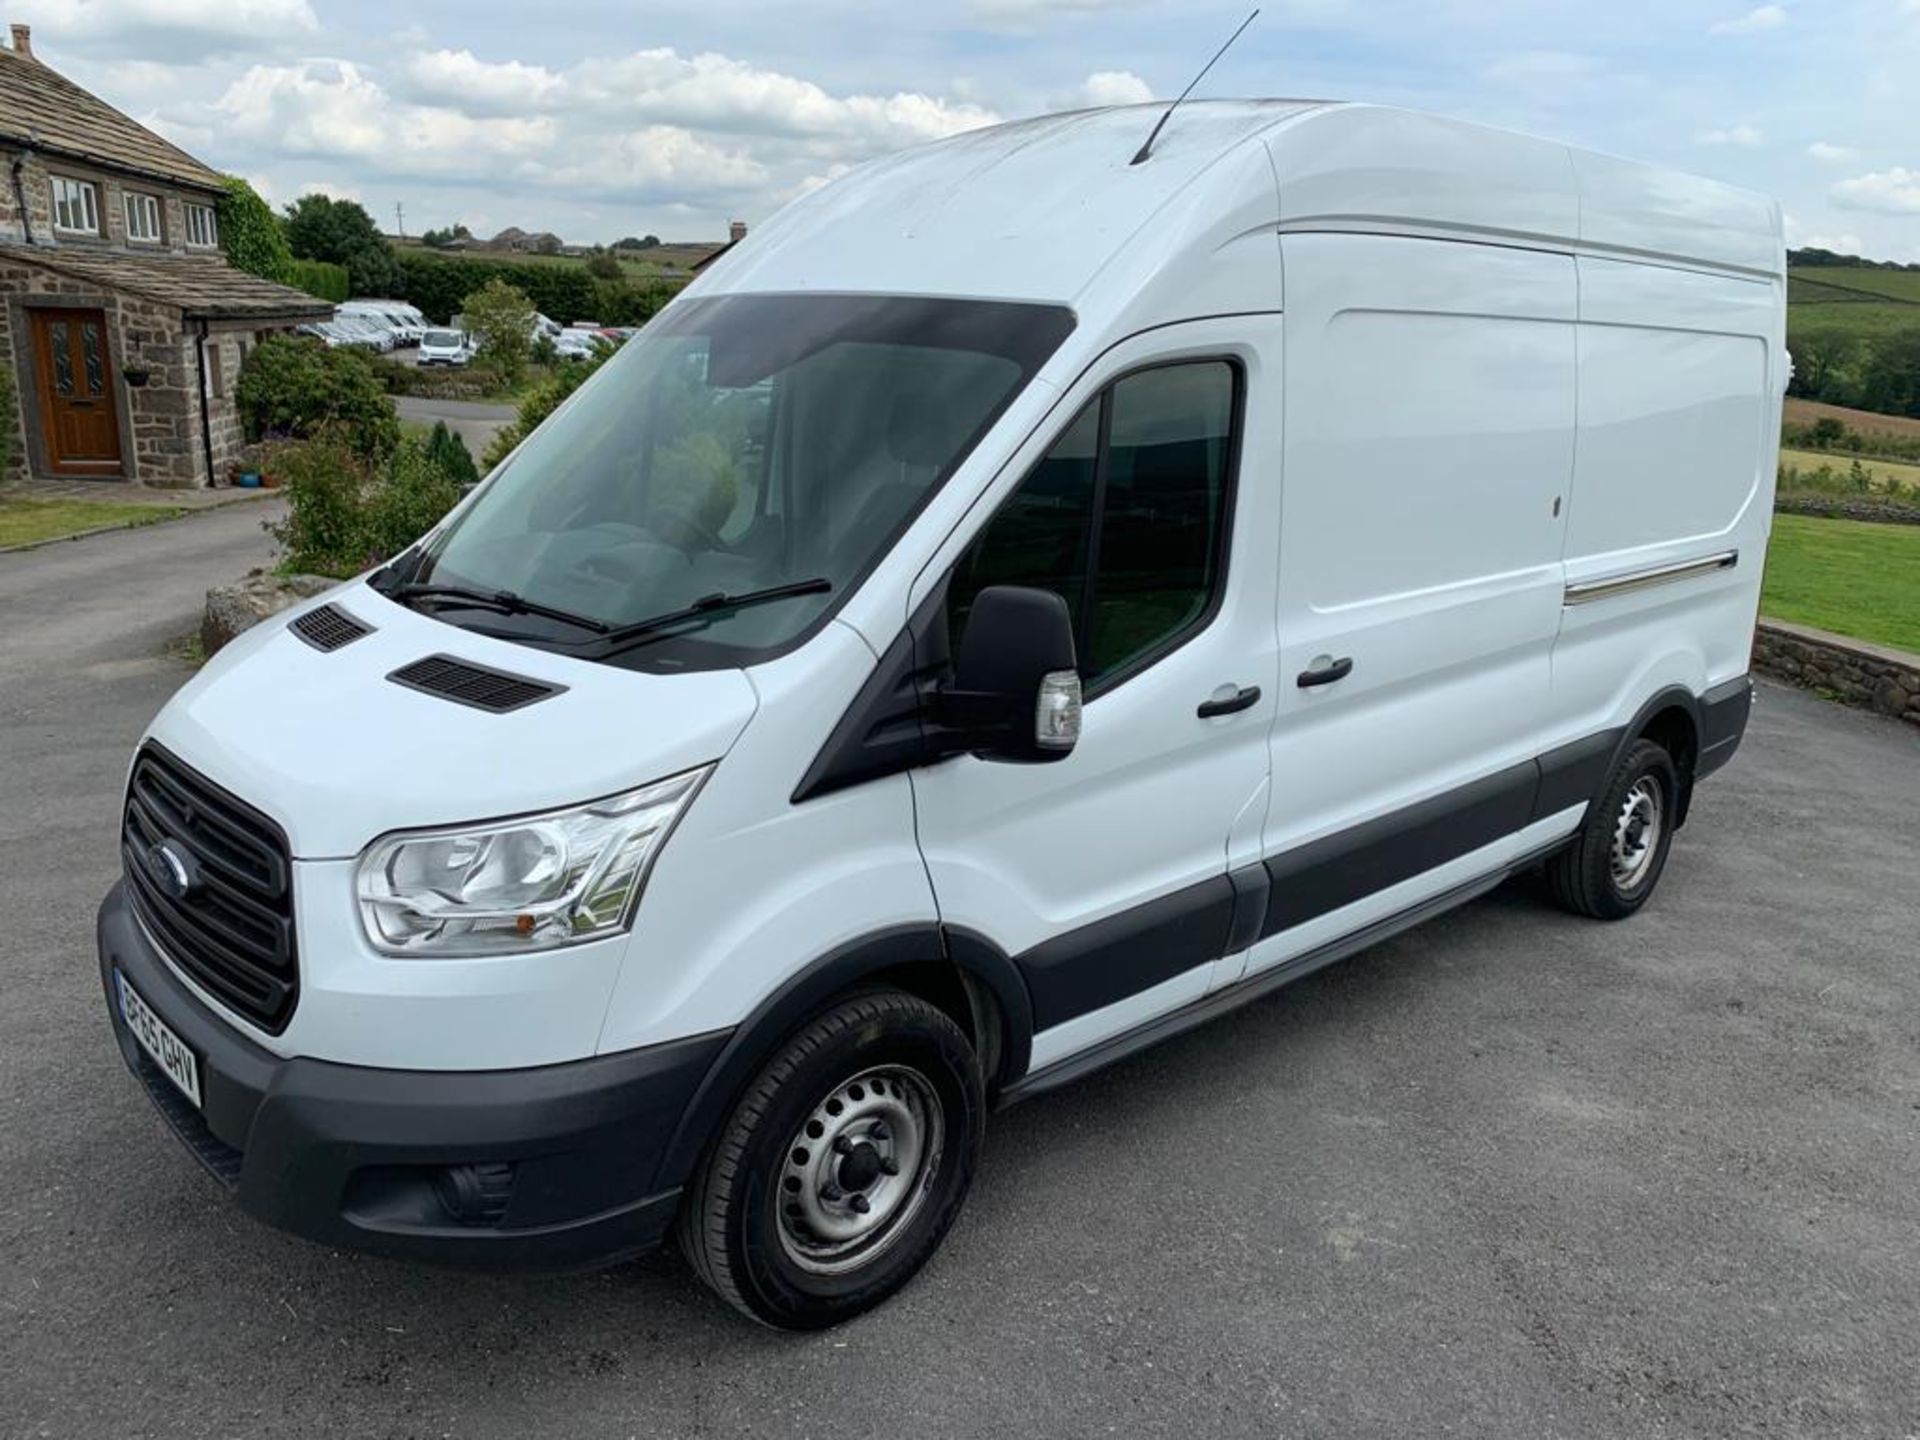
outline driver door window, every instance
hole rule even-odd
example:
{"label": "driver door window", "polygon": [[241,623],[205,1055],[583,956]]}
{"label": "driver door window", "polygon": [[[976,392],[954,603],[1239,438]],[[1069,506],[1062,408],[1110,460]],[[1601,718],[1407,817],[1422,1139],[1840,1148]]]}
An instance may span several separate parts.
{"label": "driver door window", "polygon": [[1239,373],[1226,361],[1199,361],[1141,370],[1118,380],[1084,408],[956,564],[949,590],[948,613],[955,642],[978,591],[996,583],[1032,586],[1059,593],[1074,616],[1082,682],[1090,697],[1145,669],[1204,627],[1221,593],[1229,518]]}

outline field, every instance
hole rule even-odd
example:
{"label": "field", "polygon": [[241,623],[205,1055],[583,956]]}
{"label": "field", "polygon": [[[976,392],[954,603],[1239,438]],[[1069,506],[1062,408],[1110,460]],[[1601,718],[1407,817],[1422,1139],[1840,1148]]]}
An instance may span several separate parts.
{"label": "field", "polygon": [[1780,452],[1780,464],[1805,472],[1814,471],[1824,466],[1844,477],[1857,457],[1868,475],[1872,490],[1920,493],[1920,465],[1896,462],[1869,457],[1858,457],[1843,451],[1818,451],[1783,448]]}
{"label": "field", "polygon": [[1920,653],[1920,525],[1881,524],[1778,514],[1774,518],[1761,608],[1762,614]]}
{"label": "field", "polygon": [[1902,439],[1920,439],[1920,418],[1890,415],[1804,399],[1788,397],[1785,401],[1784,422],[1791,425],[1810,425],[1822,418],[1838,419],[1852,431],[1865,435],[1880,435]]}
{"label": "field", "polygon": [[[644,251],[625,251],[615,252],[626,278],[637,281],[648,281],[660,278],[665,267],[672,267],[675,272],[669,279],[685,279],[694,264],[720,247],[716,244],[666,244]],[[450,257],[495,263],[571,266],[584,266],[586,257],[477,249],[430,251],[417,241],[396,239],[391,242],[399,249],[446,255]]]}
{"label": "field", "polygon": [[1796,267],[1789,271],[1788,326],[1790,338],[1810,338],[1817,335],[1841,335],[1870,340],[1908,329],[1920,329],[1920,272],[1888,271],[1844,267]]}

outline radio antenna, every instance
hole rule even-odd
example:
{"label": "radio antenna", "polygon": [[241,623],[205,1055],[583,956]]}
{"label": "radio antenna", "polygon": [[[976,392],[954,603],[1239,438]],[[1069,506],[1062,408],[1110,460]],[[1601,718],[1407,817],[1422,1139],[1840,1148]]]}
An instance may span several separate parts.
{"label": "radio antenna", "polygon": [[1257,7],[1246,18],[1162,115],[1145,141],[1129,163],[1138,166],[1149,158],[1154,144],[1162,130],[1178,107],[1258,15],[1260,11]]}

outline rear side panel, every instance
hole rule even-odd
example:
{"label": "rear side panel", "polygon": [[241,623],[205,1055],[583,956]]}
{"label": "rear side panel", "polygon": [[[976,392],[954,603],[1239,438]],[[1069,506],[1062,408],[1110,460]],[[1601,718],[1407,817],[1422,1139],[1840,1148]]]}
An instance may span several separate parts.
{"label": "rear side panel", "polygon": [[1553,664],[1554,711],[1567,739],[1624,723],[1660,688],[1678,684],[1696,696],[1746,672],[1771,520],[1782,378],[1781,295],[1778,282],[1580,257],[1579,432],[1566,545],[1567,598]]}

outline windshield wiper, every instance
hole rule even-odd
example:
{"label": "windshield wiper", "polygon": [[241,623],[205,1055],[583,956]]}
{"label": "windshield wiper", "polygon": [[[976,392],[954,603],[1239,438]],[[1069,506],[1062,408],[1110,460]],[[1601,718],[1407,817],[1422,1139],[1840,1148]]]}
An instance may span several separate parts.
{"label": "windshield wiper", "polygon": [[391,599],[403,604],[416,599],[435,600],[451,605],[492,609],[503,614],[527,614],[549,619],[602,635],[610,634],[612,627],[589,617],[527,599],[509,590],[485,591],[452,584],[420,583],[405,583],[383,592]]}
{"label": "windshield wiper", "polygon": [[826,576],[735,594],[716,592],[696,600],[684,608],[630,624],[606,630],[597,643],[596,656],[610,655],[633,644],[643,643],[684,625],[703,625],[747,607],[797,597],[830,592],[834,586]]}

